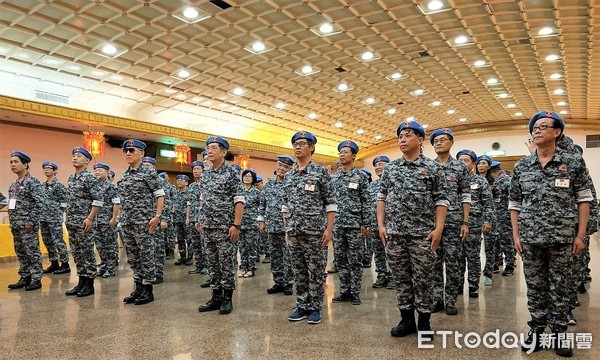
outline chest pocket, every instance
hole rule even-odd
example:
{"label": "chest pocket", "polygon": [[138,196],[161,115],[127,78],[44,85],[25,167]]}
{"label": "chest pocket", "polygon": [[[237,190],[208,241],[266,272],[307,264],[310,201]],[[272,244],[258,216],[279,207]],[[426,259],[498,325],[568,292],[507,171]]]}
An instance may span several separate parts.
{"label": "chest pocket", "polygon": [[521,175],[520,180],[521,189],[523,194],[531,194],[541,187],[542,184],[538,184],[538,180],[536,176],[530,173],[526,173]]}
{"label": "chest pocket", "polygon": [[428,192],[432,191],[433,187],[433,182],[432,178],[427,175],[425,175],[419,174],[415,176],[414,182],[415,190],[419,191],[420,192]]}

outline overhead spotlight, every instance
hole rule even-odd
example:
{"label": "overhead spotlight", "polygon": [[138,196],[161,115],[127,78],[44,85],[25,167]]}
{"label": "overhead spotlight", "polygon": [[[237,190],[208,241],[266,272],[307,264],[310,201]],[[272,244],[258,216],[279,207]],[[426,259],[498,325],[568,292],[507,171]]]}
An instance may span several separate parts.
{"label": "overhead spotlight", "polygon": [[379,59],[373,52],[369,51],[366,51],[362,53],[360,57],[363,61],[371,61]]}
{"label": "overhead spotlight", "polygon": [[517,116],[521,116],[524,114],[521,112],[517,112],[513,115]]}
{"label": "overhead spotlight", "polygon": [[498,83],[498,79],[494,78],[491,78],[486,81],[486,83],[489,85],[496,85]]}
{"label": "overhead spotlight", "polygon": [[436,107],[441,105],[443,103],[440,101],[436,101],[438,100],[431,102],[429,105],[433,107]]}
{"label": "overhead spotlight", "polygon": [[539,30],[538,31],[538,35],[541,36],[548,36],[553,34],[554,32],[554,28],[550,27],[544,27]]}
{"label": "overhead spotlight", "polygon": [[362,102],[363,104],[370,105],[374,104],[376,101],[374,98],[370,97],[365,99]]}
{"label": "overhead spotlight", "polygon": [[472,64],[476,67],[485,67],[490,65],[484,60],[477,60]]}
{"label": "overhead spotlight", "polygon": [[373,138],[376,140],[381,140],[382,139],[382,135],[377,135]]}
{"label": "overhead spotlight", "polygon": [[333,24],[328,22],[324,22],[326,23],[323,23],[317,27],[313,28],[311,28],[311,31],[319,36],[324,37],[333,35],[337,34],[341,32],[342,31]]}
{"label": "overhead spotlight", "polygon": [[429,1],[427,5],[428,10],[432,11],[436,11],[441,9],[443,7],[443,3],[441,1],[437,0],[431,0],[433,1]]}
{"label": "overhead spotlight", "polygon": [[176,90],[171,88],[168,88],[163,91],[167,94],[173,94],[177,92]]}
{"label": "overhead spotlight", "polygon": [[458,121],[461,122],[466,122],[467,120],[467,118],[459,118]]}
{"label": "overhead spotlight", "polygon": [[557,106],[565,106],[568,104],[564,101],[559,101],[558,103],[557,101]]}
{"label": "overhead spotlight", "polygon": [[555,80],[559,79],[563,76],[559,73],[554,73],[550,75],[550,79]]}
{"label": "overhead spotlight", "polygon": [[410,92],[410,94],[414,96],[418,96],[423,95],[426,91],[423,89],[417,89]]}
{"label": "overhead spotlight", "polygon": [[452,115],[456,113],[456,110],[452,109],[448,109],[450,110],[447,110],[447,114]]}
{"label": "overhead spotlight", "polygon": [[559,56],[555,54],[551,54],[545,57],[545,59],[546,61],[551,62],[555,61],[559,59]]}
{"label": "overhead spotlight", "polygon": [[343,127],[343,123],[341,121],[337,121],[339,122],[336,122],[333,126],[337,128],[341,128]]}
{"label": "overhead spotlight", "polygon": [[314,120],[318,117],[318,114],[314,112],[309,112],[306,116],[307,119]]}
{"label": "overhead spotlight", "polygon": [[351,90],[351,89],[347,83],[341,83],[332,89],[335,91],[338,92],[345,92]]}
{"label": "overhead spotlight", "polygon": [[553,91],[554,96],[555,95],[562,95],[564,92],[564,90],[560,88]]}
{"label": "overhead spotlight", "polygon": [[568,114],[568,111],[564,110],[563,110],[558,113],[562,115]]}
{"label": "overhead spotlight", "polygon": [[505,106],[508,108],[515,108],[516,106],[516,104],[512,103],[510,103]]}
{"label": "overhead spotlight", "polygon": [[107,43],[102,46],[99,54],[105,57],[114,58],[116,58],[127,52],[127,49],[118,46],[111,43]]}
{"label": "overhead spotlight", "polygon": [[268,51],[272,50],[272,48],[268,48],[266,44],[264,42],[260,41],[257,40],[245,47],[243,48],[246,50],[252,53],[257,55],[262,54]]}
{"label": "overhead spotlight", "polygon": [[115,46],[111,44],[105,44],[107,45],[103,46],[102,51],[104,54],[112,56],[112,55],[116,54],[117,50]]}
{"label": "overhead spotlight", "polygon": [[324,34],[328,34],[332,32],[333,30],[333,26],[329,23],[324,23],[319,27],[319,31]]}
{"label": "overhead spotlight", "polygon": [[389,115],[393,115],[396,114],[397,110],[394,108],[390,108],[386,110],[385,113]]}
{"label": "overhead spotlight", "polygon": [[198,73],[195,73],[188,69],[184,68],[179,70],[178,70],[171,74],[171,76],[179,80],[186,81],[184,80],[189,80],[194,77],[198,75]]}
{"label": "overhead spotlight", "polygon": [[236,87],[228,94],[238,97],[242,96],[245,92],[243,88],[239,87]]}
{"label": "overhead spotlight", "polygon": [[414,116],[410,116],[406,118],[406,121],[414,121],[415,119],[415,117]]}
{"label": "overhead spotlight", "polygon": [[201,9],[189,6],[186,6],[175,11],[172,15],[174,17],[189,24],[193,24],[211,17],[209,13]]}
{"label": "overhead spotlight", "polygon": [[363,129],[359,129],[355,132],[359,135],[360,135],[364,134],[365,130]]}
{"label": "overhead spotlight", "polygon": [[320,70],[317,69],[310,65],[306,64],[304,65],[295,71],[295,73],[301,76],[308,76],[319,72]]}
{"label": "overhead spotlight", "polygon": [[283,102],[277,102],[274,106],[276,109],[281,110],[285,108],[285,103]]}
{"label": "overhead spotlight", "polygon": [[473,39],[468,36],[464,34],[456,36],[452,41],[447,41],[447,42],[450,46],[457,47],[463,46],[470,45],[474,44]]}
{"label": "overhead spotlight", "polygon": [[402,78],[402,74],[399,72],[394,72],[385,78],[391,81],[395,81],[403,79]]}
{"label": "overhead spotlight", "polygon": [[451,8],[447,3],[447,1],[435,0],[430,0],[428,1],[421,1],[417,6],[423,14],[428,15],[436,13],[450,10]]}

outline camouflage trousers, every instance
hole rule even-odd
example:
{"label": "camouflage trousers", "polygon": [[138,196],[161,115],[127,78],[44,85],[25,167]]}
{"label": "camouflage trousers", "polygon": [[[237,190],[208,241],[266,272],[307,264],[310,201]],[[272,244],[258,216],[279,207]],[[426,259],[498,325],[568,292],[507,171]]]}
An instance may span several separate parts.
{"label": "camouflage trousers", "polygon": [[90,278],[95,278],[97,270],[96,259],[94,248],[94,242],[95,242],[93,230],[86,232],[84,231],[83,224],[66,224],[69,236],[69,242],[73,258],[75,263],[78,276]]}
{"label": "camouflage trousers", "polygon": [[170,250],[174,251],[175,250],[176,238],[176,232],[174,224],[172,221],[169,221],[167,230],[165,233],[165,242],[166,250]]}
{"label": "camouflage trousers", "polygon": [[[523,269],[527,286],[528,309],[532,319],[527,323],[531,329],[537,331],[543,331],[548,324],[552,331],[560,333],[567,331],[567,313],[569,309],[569,291],[571,287],[572,274],[569,270],[573,268],[572,244],[555,244],[535,245],[522,243],[522,251]],[[549,321],[547,315],[549,311],[552,315]]]}
{"label": "camouflage trousers", "polygon": [[374,253],[372,235],[371,235],[362,239],[362,263],[366,265],[366,264],[371,265]]}
{"label": "camouflage trousers", "polygon": [[284,287],[293,285],[293,274],[290,259],[290,253],[287,245],[285,241],[285,233],[268,233],[267,237],[270,243],[270,255],[271,259],[270,268],[273,276],[274,284]]}
{"label": "camouflage trousers", "polygon": [[325,269],[323,262],[323,256],[322,235],[300,234],[288,235],[288,244],[294,276],[297,297],[296,302],[297,307],[306,311],[321,311],[324,294],[324,278],[323,273]]}
{"label": "camouflage trousers", "polygon": [[258,236],[258,253],[257,251],[258,256],[263,255],[270,255],[271,250],[270,249],[270,243],[268,238],[266,234],[264,236],[259,233]]}
{"label": "camouflage trousers", "polygon": [[[118,246],[115,231],[107,224],[98,224],[93,229],[93,233],[96,246],[101,262],[98,267],[100,271],[107,271],[112,274],[118,266]],[[116,253],[117,257],[114,257]]]}
{"label": "camouflage trousers", "polygon": [[372,246],[375,262],[375,269],[377,274],[377,278],[380,279],[388,280],[391,276],[388,266],[386,256],[385,248],[379,236],[377,225],[373,227],[371,227],[371,236]]}
{"label": "camouflage trousers", "polygon": [[[581,254],[577,255],[573,255],[571,277],[570,283],[569,300],[570,308],[573,309],[577,307],[578,295],[577,289],[580,284],[585,284],[587,262],[586,264],[585,249]],[[589,236],[585,236],[584,241],[585,247],[589,249]]]}
{"label": "camouflage trousers", "polygon": [[484,249],[486,258],[484,267],[483,274],[486,277],[492,278],[493,274],[494,267],[497,263],[496,260],[496,256],[497,234],[495,229],[488,234],[483,235],[484,239]]}
{"label": "camouflage trousers", "polygon": [[47,251],[49,260],[52,261],[56,261],[60,260],[61,263],[68,263],[69,259],[68,249],[63,237],[63,222],[40,222],[40,228],[42,239]]}
{"label": "camouflage trousers", "polygon": [[363,247],[363,240],[360,229],[352,228],[334,228],[333,234],[334,246],[334,252],[337,263],[337,268],[339,273],[340,289],[340,294],[350,294],[354,296],[358,296],[361,290],[362,276],[363,271],[362,264],[363,257],[362,253]]}
{"label": "camouflage trousers", "polygon": [[133,277],[134,281],[141,281],[143,285],[150,285],[156,279],[156,268],[155,253],[154,234],[148,234],[148,225],[145,221],[144,223],[138,223],[123,225],[124,239],[128,262],[133,272]]}
{"label": "camouflage trousers", "polygon": [[256,261],[259,255],[259,234],[258,227],[252,227],[240,230],[240,236],[238,241],[238,245],[240,254],[240,269],[244,271],[256,271]]}
{"label": "camouflage trousers", "polygon": [[153,240],[155,255],[154,253],[155,263],[155,277],[158,279],[163,278],[164,274],[164,267],[166,258],[166,254],[165,239],[168,228],[164,229],[160,228],[160,224],[158,225],[153,235],[154,239]]}
{"label": "camouflage trousers", "polygon": [[[499,244],[500,248],[497,258],[499,257],[498,265],[501,265],[504,261],[505,269],[515,269],[515,254],[514,241],[512,235],[512,227],[510,222],[501,221],[497,223],[498,227],[497,236],[497,243]],[[503,255],[504,255],[504,259],[502,260]]]}
{"label": "camouflage trousers", "polygon": [[177,246],[180,257],[186,259],[190,256],[192,256],[192,252],[191,241],[188,231],[188,227],[185,223],[176,222],[174,225],[177,241]]}
{"label": "camouflage trousers", "polygon": [[[437,256],[434,263],[433,281],[434,303],[441,303],[455,305],[456,299],[465,279],[461,277],[461,270],[460,266],[462,239],[460,237],[460,222],[450,222],[446,221],[444,228],[440,245],[436,250]],[[444,269],[445,268],[446,281],[444,285]]]}
{"label": "camouflage trousers", "polygon": [[206,256],[208,271],[208,277],[212,289],[217,290],[215,289],[235,290],[236,286],[236,281],[235,277],[236,271],[235,269],[237,261],[233,261],[236,258],[237,246],[230,241],[229,233],[229,229],[210,229],[204,228],[204,235],[206,250]]}
{"label": "camouflage trousers", "polygon": [[411,310],[415,309],[421,313],[431,313],[433,304],[432,272],[436,255],[430,248],[431,242],[423,237],[406,236],[395,234],[390,234],[387,242],[386,251],[388,261],[391,271],[393,284],[396,291],[398,307],[401,310]]}
{"label": "camouflage trousers", "polygon": [[[191,223],[188,230],[192,248],[192,253],[195,260],[195,264],[194,265],[198,268],[206,268],[206,258],[204,242],[203,235],[199,232],[197,230]],[[190,254],[190,258],[192,257]]]}
{"label": "camouflage trousers", "polygon": [[590,236],[586,236],[584,240],[585,240],[585,245],[586,245],[582,253],[583,259],[582,258],[583,263],[583,267],[580,281],[584,283],[584,284],[587,283],[587,278],[589,266],[591,259],[589,248],[590,248]]}
{"label": "camouflage trousers", "polygon": [[482,239],[481,224],[474,224],[469,227],[469,236],[462,242],[461,253],[459,260],[460,270],[460,286],[463,286],[465,272],[468,271],[467,276],[467,281],[470,289],[477,290],[479,289],[479,283],[481,275],[481,241]]}
{"label": "camouflage trousers", "polygon": [[14,243],[14,248],[19,264],[18,274],[23,278],[30,278],[32,282],[41,280],[42,274],[42,257],[39,245],[38,231],[38,227],[35,225],[31,231],[25,231],[24,224],[20,224],[13,226],[11,223],[11,231]]}

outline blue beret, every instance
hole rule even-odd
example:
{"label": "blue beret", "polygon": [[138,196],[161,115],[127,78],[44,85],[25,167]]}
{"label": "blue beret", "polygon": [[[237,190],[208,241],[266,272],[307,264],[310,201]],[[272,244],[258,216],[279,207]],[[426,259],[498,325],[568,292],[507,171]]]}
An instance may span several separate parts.
{"label": "blue beret", "polygon": [[246,168],[242,173],[242,179],[246,174],[250,173],[252,177],[253,181],[253,183],[256,183],[257,181],[257,174],[255,170],[251,168]]}
{"label": "blue beret", "polygon": [[335,167],[337,168],[339,168],[343,165],[339,162],[336,162]]}
{"label": "blue beret", "polygon": [[263,177],[259,175],[257,177],[257,183],[259,183],[263,181]]}
{"label": "blue beret", "polygon": [[112,179],[113,178],[117,175],[113,172],[115,171],[109,170],[109,175]]}
{"label": "blue beret", "polygon": [[204,165],[202,161],[197,161],[199,160],[195,161],[190,164],[190,168],[192,168],[193,170],[193,168],[198,166],[203,167],[204,167]]}
{"label": "blue beret", "polygon": [[137,139],[127,139],[129,140],[125,140],[122,145],[122,148],[137,148],[143,150],[145,150],[146,146],[147,145],[143,142]]}
{"label": "blue beret", "polygon": [[93,156],[92,158],[91,152],[90,154],[89,151],[82,147],[76,147],[72,149],[72,154],[80,153],[90,160],[92,160]]}
{"label": "blue beret", "polygon": [[574,146],[577,151],[580,155],[583,155],[583,148],[580,146],[576,144]]}
{"label": "blue beret", "polygon": [[462,149],[464,150],[459,151],[456,156],[457,160],[461,155],[467,155],[471,157],[474,162],[477,160],[477,156],[475,152],[471,150],[466,149]]}
{"label": "blue beret", "polygon": [[499,167],[501,166],[501,162],[496,161],[492,161],[491,166],[492,167]]}
{"label": "blue beret", "polygon": [[293,166],[296,162],[296,160],[292,157],[288,155],[281,155],[277,156],[278,161],[284,164],[289,166]]}
{"label": "blue beret", "polygon": [[205,150],[207,149],[203,150],[202,155],[203,159],[206,155],[207,157],[207,150]]}
{"label": "blue beret", "polygon": [[561,129],[561,135],[564,130],[564,121],[562,117],[555,112],[545,111],[541,111],[537,113],[530,119],[529,124],[529,132],[532,133],[533,131],[533,127],[536,121],[543,118],[548,118],[552,119],[557,120],[559,124],[559,128]]}
{"label": "blue beret", "polygon": [[180,179],[187,181],[189,183],[190,180],[188,176],[184,174],[180,174],[175,177],[179,180]]}
{"label": "blue beret", "polygon": [[366,168],[362,168],[361,171],[362,171],[367,175],[370,177],[372,176],[371,172],[367,169]]}
{"label": "blue beret", "polygon": [[220,136],[212,135],[214,136],[210,136],[206,141],[206,145],[208,146],[209,144],[216,143],[222,146],[227,150],[231,149],[230,148],[230,145],[227,140]]}
{"label": "blue beret", "polygon": [[342,148],[347,147],[349,147],[354,154],[358,153],[359,149],[358,145],[354,142],[350,140],[344,140],[346,141],[342,141],[338,146],[338,153]]}
{"label": "blue beret", "polygon": [[13,151],[12,153],[11,151],[10,157],[17,157],[21,159],[23,163],[27,164],[31,162],[31,158],[29,156],[22,152],[18,151]]}
{"label": "blue beret", "polygon": [[95,169],[99,168],[103,169],[107,171],[110,171],[110,167],[106,164],[100,163],[96,163],[95,165],[94,163],[93,169]]}
{"label": "blue beret", "polygon": [[389,157],[385,156],[378,156],[374,158],[372,164],[374,166],[377,164],[375,163],[382,162],[389,163],[391,161]]}
{"label": "blue beret", "polygon": [[447,128],[441,128],[434,130],[432,134],[430,136],[430,141],[433,146],[434,138],[440,135],[445,134],[449,136],[452,141],[454,138],[452,130]]}
{"label": "blue beret", "polygon": [[54,171],[58,170],[58,167],[56,163],[48,161],[46,161],[42,164],[42,168],[44,168],[48,166],[52,167]]}
{"label": "blue beret", "polygon": [[483,160],[487,161],[490,166],[491,166],[493,162],[490,156],[486,155],[482,155],[478,157],[475,162],[478,163]]}
{"label": "blue beret", "polygon": [[151,157],[143,157],[142,159],[142,163],[148,163],[152,164],[156,166],[156,162],[157,163],[155,158]]}
{"label": "blue beret", "polygon": [[292,144],[299,139],[307,139],[305,140],[310,141],[314,144],[318,143],[317,142],[317,139],[315,135],[307,131],[298,131],[292,136],[291,141]]}
{"label": "blue beret", "polygon": [[165,178],[167,174],[166,172],[162,172],[158,174],[160,177]]}
{"label": "blue beret", "polygon": [[399,135],[402,130],[408,129],[412,129],[416,131],[417,133],[423,137],[425,137],[425,130],[418,122],[414,121],[405,121],[398,126],[397,131],[397,136],[400,136]]}

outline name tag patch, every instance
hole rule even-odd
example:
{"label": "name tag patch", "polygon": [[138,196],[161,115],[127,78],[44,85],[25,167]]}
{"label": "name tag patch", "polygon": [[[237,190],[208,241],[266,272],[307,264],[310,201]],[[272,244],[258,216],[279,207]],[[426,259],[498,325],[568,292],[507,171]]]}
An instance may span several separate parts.
{"label": "name tag patch", "polygon": [[308,191],[314,192],[315,190],[315,185],[313,184],[305,184],[305,190]]}
{"label": "name tag patch", "polygon": [[471,189],[477,189],[479,188],[479,184],[477,183],[471,183],[470,186]]}
{"label": "name tag patch", "polygon": [[12,198],[9,200],[9,204],[8,208],[9,210],[13,210],[16,209],[16,200],[18,199],[14,198]]}
{"label": "name tag patch", "polygon": [[555,179],[555,187],[562,188],[569,188],[570,186],[570,179]]}
{"label": "name tag patch", "polygon": [[348,187],[351,189],[358,189],[358,183],[354,182],[350,182]]}

